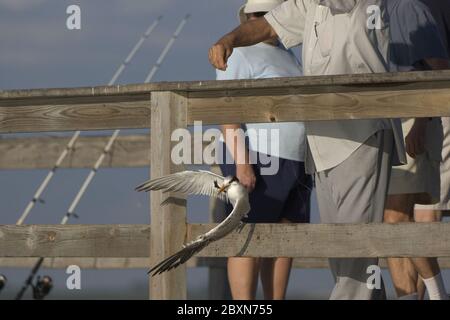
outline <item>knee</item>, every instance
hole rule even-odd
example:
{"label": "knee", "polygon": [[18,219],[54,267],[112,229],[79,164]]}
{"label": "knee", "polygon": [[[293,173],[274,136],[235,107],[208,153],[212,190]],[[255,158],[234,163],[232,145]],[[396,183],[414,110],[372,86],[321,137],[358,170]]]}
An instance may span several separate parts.
{"label": "knee", "polygon": [[412,221],[411,217],[407,214],[394,210],[386,209],[384,215],[384,222],[387,223],[395,223],[410,222]]}
{"label": "knee", "polygon": [[415,221],[418,222],[424,222],[422,223],[429,222],[440,222],[442,218],[442,216],[440,212],[438,211],[427,210],[423,210],[417,209],[419,210],[415,210]]}
{"label": "knee", "polygon": [[415,201],[414,200],[414,195],[408,194],[401,194],[399,195],[392,195],[388,196],[385,209],[384,216],[384,221],[387,223],[392,223],[411,222],[413,221],[414,205]]}

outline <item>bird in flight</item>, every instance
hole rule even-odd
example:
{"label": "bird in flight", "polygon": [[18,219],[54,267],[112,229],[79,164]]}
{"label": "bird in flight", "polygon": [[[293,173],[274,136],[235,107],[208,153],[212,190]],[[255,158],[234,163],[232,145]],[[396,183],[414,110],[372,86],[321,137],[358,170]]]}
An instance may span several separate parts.
{"label": "bird in flight", "polygon": [[224,201],[228,201],[232,204],[233,209],[226,219],[206,233],[199,236],[194,240],[184,245],[180,251],[165,259],[150,269],[147,273],[154,276],[177,267],[185,262],[212,242],[219,240],[236,229],[237,227],[242,226],[242,219],[247,216],[250,209],[249,197],[247,189],[242,185],[236,177],[224,177],[208,171],[199,170],[201,171],[184,171],[147,181],[137,187],[136,190],[141,191],[161,190],[164,192],[176,192],[185,195],[206,195],[212,197],[218,198]]}

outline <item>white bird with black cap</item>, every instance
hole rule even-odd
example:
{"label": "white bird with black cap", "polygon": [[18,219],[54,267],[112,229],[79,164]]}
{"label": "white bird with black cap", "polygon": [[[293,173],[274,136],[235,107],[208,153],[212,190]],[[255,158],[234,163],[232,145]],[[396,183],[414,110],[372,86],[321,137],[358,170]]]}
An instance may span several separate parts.
{"label": "white bird with black cap", "polygon": [[138,191],[162,190],[164,192],[174,192],[186,195],[206,195],[212,197],[218,198],[224,201],[228,201],[232,204],[233,209],[226,219],[218,225],[206,233],[199,236],[194,240],[184,245],[181,250],[157,264],[147,272],[153,276],[168,271],[184,263],[212,242],[216,241],[224,237],[233,231],[242,224],[242,219],[247,216],[250,209],[249,197],[247,189],[242,185],[236,177],[224,177],[208,171],[201,171],[185,171],[150,180],[135,188]]}

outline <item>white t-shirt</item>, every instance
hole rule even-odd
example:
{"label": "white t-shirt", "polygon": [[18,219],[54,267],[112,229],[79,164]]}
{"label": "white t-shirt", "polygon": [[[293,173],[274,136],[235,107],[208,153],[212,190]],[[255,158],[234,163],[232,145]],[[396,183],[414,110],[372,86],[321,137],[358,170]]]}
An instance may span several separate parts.
{"label": "white t-shirt", "polygon": [[[217,70],[217,80],[258,79],[284,77],[295,77],[302,76],[302,69],[300,63],[292,52],[281,47],[277,47],[264,43],[260,43],[254,46],[235,48],[227,63],[228,67],[226,71]],[[305,159],[305,125],[301,122],[290,122],[288,123],[263,123],[259,124],[247,123],[246,127],[249,140],[249,148],[251,150],[281,158],[303,162]],[[272,137],[275,132],[278,132],[278,140],[276,134]],[[267,133],[267,138],[262,133]]]}

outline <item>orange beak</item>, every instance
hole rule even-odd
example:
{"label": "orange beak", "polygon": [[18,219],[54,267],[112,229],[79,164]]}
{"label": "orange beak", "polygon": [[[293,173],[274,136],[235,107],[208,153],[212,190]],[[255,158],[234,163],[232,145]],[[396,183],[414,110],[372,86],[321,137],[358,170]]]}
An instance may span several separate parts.
{"label": "orange beak", "polygon": [[221,186],[218,192],[219,194],[225,191],[225,190],[228,186],[229,185],[225,185]]}

